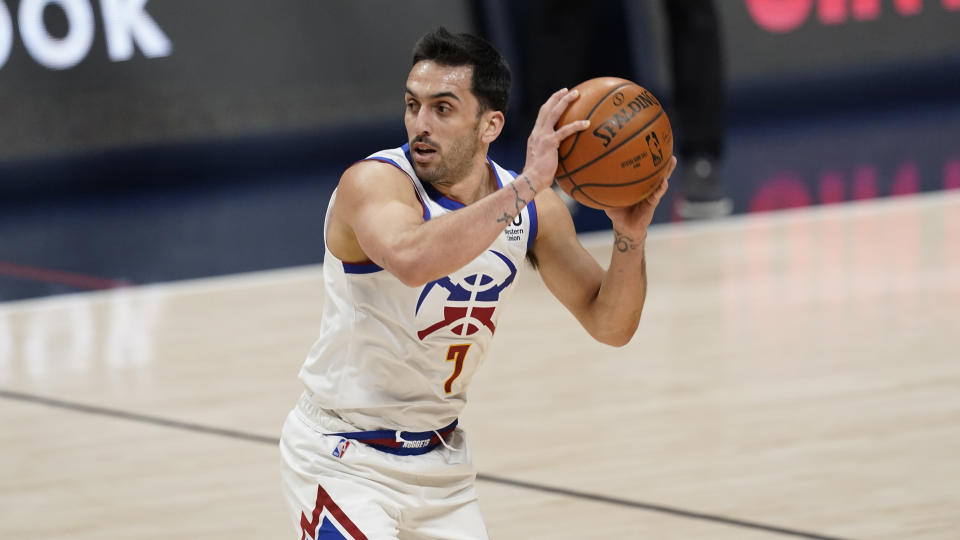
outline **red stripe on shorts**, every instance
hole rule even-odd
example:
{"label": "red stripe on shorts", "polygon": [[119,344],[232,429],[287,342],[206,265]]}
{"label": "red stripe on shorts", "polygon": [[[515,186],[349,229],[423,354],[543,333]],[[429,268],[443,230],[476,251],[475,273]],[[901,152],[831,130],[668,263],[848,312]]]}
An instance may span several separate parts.
{"label": "red stripe on shorts", "polygon": [[317,495],[316,505],[312,513],[312,520],[308,521],[305,514],[301,512],[301,525],[302,533],[301,540],[306,540],[308,533],[310,538],[314,538],[317,530],[320,525],[320,514],[325,507],[330,513],[347,532],[350,533],[354,540],[369,540],[352,521],[347,517],[345,513],[332,499],[319,483]]}

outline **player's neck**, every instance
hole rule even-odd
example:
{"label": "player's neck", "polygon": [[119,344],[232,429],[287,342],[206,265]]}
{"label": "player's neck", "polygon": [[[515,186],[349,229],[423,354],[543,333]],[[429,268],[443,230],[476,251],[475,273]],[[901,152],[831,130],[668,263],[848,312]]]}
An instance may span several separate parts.
{"label": "player's neck", "polygon": [[445,196],[468,205],[474,203],[498,189],[498,185],[495,173],[484,154],[478,157],[470,171],[461,179],[455,183],[439,182],[432,185]]}

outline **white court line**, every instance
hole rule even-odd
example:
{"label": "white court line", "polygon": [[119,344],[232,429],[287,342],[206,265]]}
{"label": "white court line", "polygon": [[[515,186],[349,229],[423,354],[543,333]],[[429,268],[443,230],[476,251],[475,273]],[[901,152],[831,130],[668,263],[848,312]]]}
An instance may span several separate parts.
{"label": "white court line", "polygon": [[[780,225],[817,220],[855,217],[878,214],[908,208],[922,208],[960,204],[960,190],[926,192],[912,195],[888,197],[820,206],[816,206],[749,214],[740,214],[715,220],[653,224],[650,228],[648,238],[660,238],[685,237],[741,230],[759,226]],[[0,303],[0,314],[14,312],[58,307],[62,303],[72,303],[80,300],[97,301],[125,294],[153,294],[161,292],[174,295],[262,286],[283,281],[313,281],[322,287],[322,264],[300,266],[132,286],[110,290],[86,291]],[[605,246],[613,240],[610,229],[579,234],[579,239],[586,248]]]}
{"label": "white court line", "polygon": [[0,315],[17,311],[28,311],[57,308],[62,304],[82,301],[93,302],[111,299],[119,295],[128,295],[153,294],[162,293],[172,295],[202,292],[213,292],[229,289],[233,290],[266,285],[279,282],[302,281],[308,280],[317,282],[318,287],[322,287],[322,264],[315,264],[234,274],[223,275],[138,285],[105,290],[83,291],[43,297],[26,299],[0,303]]}

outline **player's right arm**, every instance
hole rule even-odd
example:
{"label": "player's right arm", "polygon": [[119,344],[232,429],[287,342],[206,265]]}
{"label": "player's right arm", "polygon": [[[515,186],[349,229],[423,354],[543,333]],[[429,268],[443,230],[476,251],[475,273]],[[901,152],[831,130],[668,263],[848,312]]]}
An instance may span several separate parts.
{"label": "player's right arm", "polygon": [[448,275],[463,267],[486,250],[538,192],[549,189],[557,164],[557,147],[564,138],[589,126],[587,121],[577,121],[555,129],[556,121],[578,93],[562,90],[555,93],[542,107],[535,126],[528,140],[526,164],[520,178],[504,187],[461,209],[424,221],[422,207],[410,178],[401,170],[392,165],[376,161],[362,161],[349,168],[341,178],[331,213],[326,245],[335,256],[347,262],[370,261],[388,270],[408,286],[416,287]]}
{"label": "player's right arm", "polygon": [[340,179],[327,233],[327,246],[333,254],[342,260],[350,262],[370,261],[388,270],[409,287],[419,286],[455,272],[480,255],[502,232],[506,226],[533,196],[533,192],[516,191],[512,189],[501,189],[464,208],[424,221],[423,209],[409,177],[392,165],[376,161],[362,161],[350,167]]}

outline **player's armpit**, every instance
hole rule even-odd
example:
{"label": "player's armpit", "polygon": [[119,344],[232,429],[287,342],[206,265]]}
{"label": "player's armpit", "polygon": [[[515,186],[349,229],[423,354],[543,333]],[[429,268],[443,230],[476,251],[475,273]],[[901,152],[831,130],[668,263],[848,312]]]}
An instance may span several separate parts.
{"label": "player's armpit", "polygon": [[423,209],[409,177],[404,172],[389,164],[375,161],[364,161],[353,165],[341,176],[331,213],[327,234],[327,246],[333,254],[342,260],[350,262],[364,262],[368,260],[400,276],[402,272],[398,258],[414,229],[423,223]]}
{"label": "player's armpit", "polygon": [[594,336],[591,306],[598,294],[605,272],[595,259],[583,247],[577,238],[575,228],[569,212],[560,197],[550,189],[536,198],[540,231],[533,245],[533,253],[539,264],[539,271],[544,282],[553,295],[575,316],[590,334]]}

